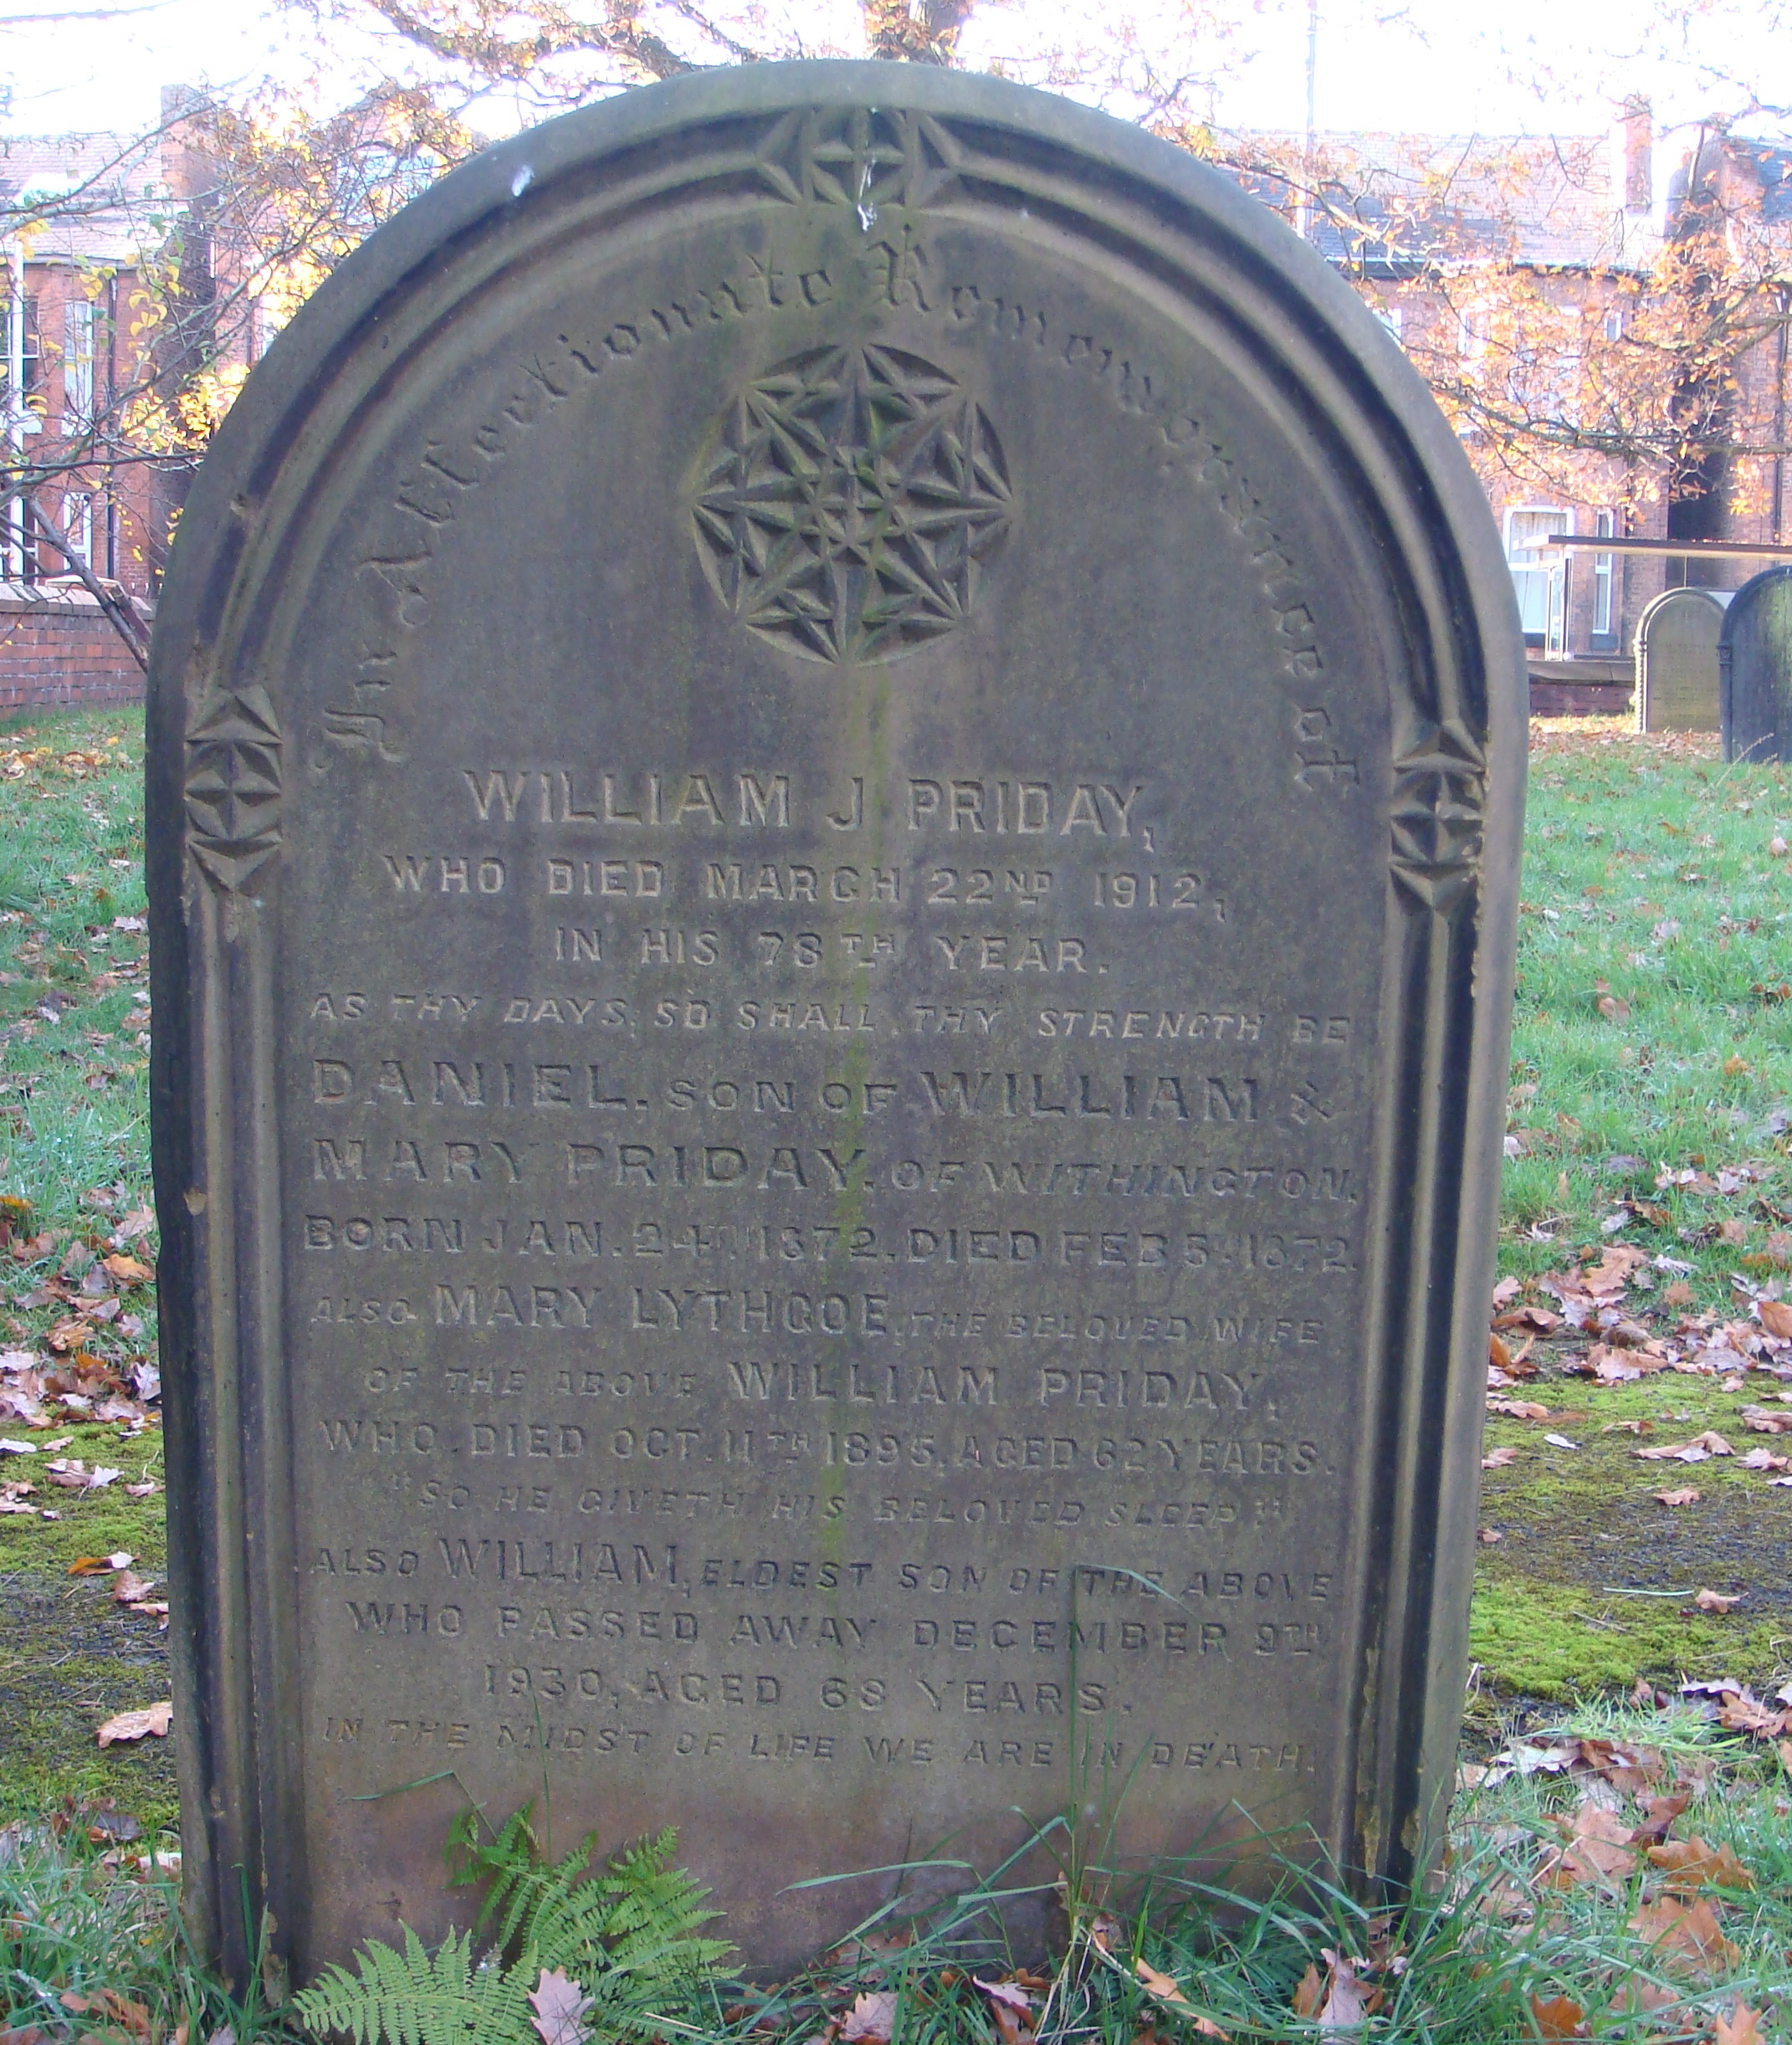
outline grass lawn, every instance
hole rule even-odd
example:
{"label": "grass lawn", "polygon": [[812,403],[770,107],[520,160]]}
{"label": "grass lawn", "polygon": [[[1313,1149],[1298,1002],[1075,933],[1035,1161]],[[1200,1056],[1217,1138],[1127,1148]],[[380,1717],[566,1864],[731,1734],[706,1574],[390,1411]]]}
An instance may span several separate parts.
{"label": "grass lawn", "polygon": [[[1775,1407],[1792,1420],[1792,1345],[1778,1349],[1771,1325],[1792,1269],[1792,783],[1780,767],[1724,768],[1705,741],[1648,739],[1565,720],[1534,733],[1500,1263],[1501,1411],[1492,1413],[1473,1647],[1477,1730],[1497,1747],[1528,1705],[1583,1698],[1581,1729],[1650,1740],[1667,1773],[1617,1787],[1595,1768],[1495,1773],[1462,1807],[1457,1863],[1506,1943],[1490,1957],[1446,1911],[1396,1935],[1436,1946],[1434,2009],[1389,2037],[1531,2037],[1528,1996],[1567,1982],[1601,2036],[1709,2037],[1724,1995],[1779,1996],[1792,1934],[1792,1822],[1774,1747],[1655,1699],[1687,1677],[1737,1676],[1765,1691],[1792,1667],[1792,1485],[1777,1484]],[[149,1836],[175,1817],[171,1740],[98,1749],[100,1721],[167,1694],[157,1617],[118,1602],[112,1573],[70,1574],[80,1559],[129,1554],[141,1580],[165,1572],[159,1431],[102,1403],[141,1392],[155,1351],[153,1290],[131,1271],[150,1257],[146,1086],[148,1008],[141,881],[141,718],[121,711],[39,717],[0,735],[0,1350],[44,1357],[91,1392],[97,1416],[34,1431],[7,1412],[0,1367],[0,1434],[38,1453],[1,1453],[0,1827],[73,1801],[123,1814],[0,1857],[0,1960],[8,1964],[7,1910],[93,1919],[87,1951],[197,2041],[223,2007],[196,1989],[153,1884],[115,1909],[98,1857],[134,1822]],[[1725,1908],[1738,1959],[1641,1954],[1627,1913],[1656,1903],[1641,1863],[1537,1899],[1538,1838],[1590,1792],[1633,1821],[1677,1773],[1704,1837],[1728,1839],[1759,1885]],[[1236,2037],[1312,2034],[1271,2020],[1324,1940],[1363,1956],[1388,1930],[1287,1914],[1223,1955],[1160,1940],[1156,1965],[1213,1981],[1212,2003]],[[1130,2045],[1150,2018],[1187,2030],[1175,2010],[1132,1986],[1090,2004],[1089,2030]],[[936,1981],[901,2035],[990,2038],[986,2017],[949,2016]],[[120,1474],[94,1488],[54,1484],[51,1455]],[[1642,1710],[1620,1723],[1599,1701],[1642,1679]],[[1612,1983],[1661,1976],[1653,2012]],[[799,2042],[817,2028],[813,2007],[788,2028]],[[1699,1454],[1643,1459],[1638,1451],[1701,1446]]]}

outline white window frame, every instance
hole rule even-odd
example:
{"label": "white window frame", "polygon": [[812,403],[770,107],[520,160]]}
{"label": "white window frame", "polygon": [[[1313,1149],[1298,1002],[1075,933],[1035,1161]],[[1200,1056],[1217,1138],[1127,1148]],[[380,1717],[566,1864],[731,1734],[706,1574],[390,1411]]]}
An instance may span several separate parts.
{"label": "white window frame", "polygon": [[[93,560],[94,494],[90,491],[69,489],[63,492],[58,522],[58,536],[83,566],[91,569]],[[72,563],[64,560],[53,572],[74,573]]]}
{"label": "white window frame", "polygon": [[1504,517],[1506,558],[1518,601],[1522,628],[1527,636],[1550,639],[1552,618],[1559,616],[1562,607],[1561,585],[1565,584],[1565,564],[1562,551],[1544,548],[1536,543],[1552,532],[1569,530],[1572,516],[1567,508],[1532,505],[1508,507]]}
{"label": "white window frame", "polygon": [[95,373],[97,320],[95,305],[85,298],[71,298],[64,304],[63,394],[63,431],[71,437],[91,431],[95,419]]}
{"label": "white window frame", "polygon": [[[1611,553],[1595,553],[1593,562],[1593,612],[1591,629],[1595,634],[1607,638],[1614,633],[1615,555]],[[1609,509],[1595,511],[1595,536],[1600,538],[1615,537],[1615,514]]]}

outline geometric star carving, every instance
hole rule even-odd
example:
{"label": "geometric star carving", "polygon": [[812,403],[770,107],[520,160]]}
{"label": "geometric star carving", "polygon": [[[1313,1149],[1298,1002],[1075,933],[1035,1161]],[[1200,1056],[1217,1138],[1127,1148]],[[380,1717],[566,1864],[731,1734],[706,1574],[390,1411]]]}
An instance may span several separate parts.
{"label": "geometric star carving", "polygon": [[197,864],[221,887],[233,891],[280,848],[281,739],[272,704],[261,687],[254,685],[211,696],[187,734],[187,770],[184,789],[190,848]]}
{"label": "geometric star carving", "polygon": [[912,112],[837,106],[811,109],[778,117],[754,152],[754,167],[774,194],[789,202],[853,206],[868,229],[882,206],[925,207],[947,191],[957,177],[953,144],[937,120]]}
{"label": "geometric star carving", "polygon": [[1486,756],[1466,726],[1453,717],[1428,728],[1394,763],[1395,781],[1390,817],[1394,873],[1397,881],[1420,903],[1443,912],[1452,908],[1477,878],[1483,845]]}
{"label": "geometric star carving", "polygon": [[775,366],[739,395],[725,419],[692,508],[695,537],[709,580],[726,607],[758,635],[806,659],[834,663],[888,660],[916,650],[965,622],[975,602],[981,569],[1007,535],[1013,501],[1001,446],[986,416],[947,371],[896,348],[868,346],[819,348]]}

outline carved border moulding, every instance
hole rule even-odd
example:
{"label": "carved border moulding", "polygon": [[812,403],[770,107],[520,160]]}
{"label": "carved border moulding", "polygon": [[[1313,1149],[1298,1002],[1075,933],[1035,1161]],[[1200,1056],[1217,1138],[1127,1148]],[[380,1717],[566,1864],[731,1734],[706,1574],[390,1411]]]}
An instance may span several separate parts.
{"label": "carved border moulding", "polygon": [[1487,762],[1485,751],[1462,722],[1453,720],[1433,730],[1396,758],[1390,818],[1394,876],[1416,902],[1441,914],[1457,908],[1478,879],[1484,841]]}
{"label": "carved border moulding", "polygon": [[184,787],[189,847],[195,861],[214,884],[233,893],[280,849],[281,737],[273,705],[263,687],[249,686],[208,696],[187,735],[187,767]]}
{"label": "carved border moulding", "polygon": [[791,113],[775,121],[755,153],[755,164],[770,189],[788,202],[855,206],[868,231],[882,205],[923,208],[946,194],[957,180],[957,149],[942,122],[908,109],[836,106]]}

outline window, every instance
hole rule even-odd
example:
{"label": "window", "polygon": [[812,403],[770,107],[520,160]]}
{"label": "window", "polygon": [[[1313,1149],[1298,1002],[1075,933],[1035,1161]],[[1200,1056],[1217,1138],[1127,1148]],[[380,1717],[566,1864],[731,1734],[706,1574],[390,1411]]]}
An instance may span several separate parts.
{"label": "window", "polygon": [[95,423],[95,309],[91,302],[81,298],[66,302],[64,308],[63,396],[63,431],[70,437],[90,432]]}
{"label": "window", "polygon": [[1625,336],[1625,315],[1622,304],[1615,304],[1607,310],[1605,318],[1604,329],[1606,339],[1611,341],[1619,341]]}
{"label": "window", "polygon": [[[5,409],[9,415],[23,408],[38,387],[40,365],[37,299],[15,290],[8,298],[4,305],[4,352],[0,356],[0,389],[3,389],[8,401]],[[35,413],[26,429],[35,430]]]}
{"label": "window", "polygon": [[[93,520],[94,500],[91,492],[68,491],[63,495],[59,536],[71,556],[86,567],[92,565]],[[53,545],[42,551],[52,557],[48,573],[74,573],[73,561],[63,556]]]}
{"label": "window", "polygon": [[1566,571],[1563,551],[1543,545],[1550,534],[1564,531],[1569,525],[1569,512],[1560,508],[1527,507],[1509,510],[1507,514],[1507,556],[1518,602],[1522,627],[1527,638],[1542,642],[1549,635],[1552,614],[1559,612]]}
{"label": "window", "polygon": [[1490,315],[1484,308],[1472,308],[1457,313],[1457,352],[1466,361],[1478,361],[1486,354],[1491,330]]}
{"label": "window", "polygon": [[[1609,640],[1613,636],[1615,556],[1610,553],[1596,553],[1594,557],[1593,608],[1592,632],[1598,639]],[[1615,514],[1610,510],[1599,510],[1595,513],[1595,532],[1597,538],[1613,537],[1615,528]]]}
{"label": "window", "polygon": [[1403,343],[1404,310],[1399,306],[1377,303],[1372,308],[1378,320],[1398,343]]}

